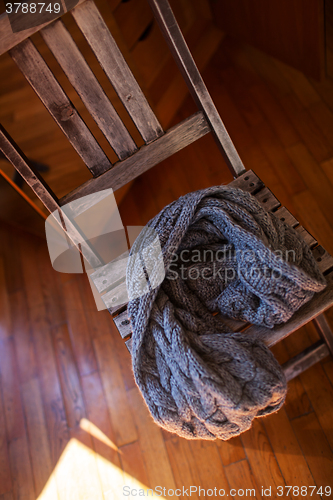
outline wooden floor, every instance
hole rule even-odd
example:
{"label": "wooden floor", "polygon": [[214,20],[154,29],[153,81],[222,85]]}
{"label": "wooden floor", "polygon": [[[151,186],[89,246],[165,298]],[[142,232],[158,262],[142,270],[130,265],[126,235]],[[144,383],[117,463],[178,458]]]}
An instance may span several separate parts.
{"label": "wooden floor", "polygon": [[[287,403],[278,413],[255,421],[251,430],[227,442],[187,441],[160,430],[150,418],[132,377],[129,354],[106,311],[97,312],[85,275],[64,275],[52,270],[44,240],[0,225],[0,374],[0,500],[34,500],[123,499],[123,484],[138,490],[161,486],[167,489],[198,487],[224,489],[227,495],[232,487],[238,490],[255,489],[257,498],[279,498],[277,486],[294,486],[290,496],[299,499],[297,487],[308,487],[306,498],[325,498],[325,486],[333,486],[333,359],[329,357],[288,384]],[[276,61],[226,38],[204,73],[204,77],[230,134],[247,168],[253,168],[280,200],[321,243],[328,251],[333,252],[333,81],[328,79],[319,84]],[[232,180],[211,138],[206,137],[140,177],[126,196],[120,208],[124,225],[144,224],[164,206],[189,191]],[[273,348],[278,360],[283,362],[303,349],[318,337],[310,324]],[[183,107],[179,120],[194,109],[189,99]],[[323,489],[321,495],[308,488],[312,485]],[[203,498],[203,493],[192,493],[191,499]],[[163,494],[161,498],[173,498],[171,492]],[[240,490],[233,498],[243,497]],[[328,316],[333,325],[332,311]]]}

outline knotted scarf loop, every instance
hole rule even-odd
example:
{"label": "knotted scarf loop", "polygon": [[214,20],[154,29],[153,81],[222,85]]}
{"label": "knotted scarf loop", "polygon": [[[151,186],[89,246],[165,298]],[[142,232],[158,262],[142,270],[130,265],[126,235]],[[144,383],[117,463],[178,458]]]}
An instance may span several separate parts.
{"label": "knotted scarf loop", "polygon": [[[127,285],[131,299],[127,307],[133,330],[132,363],[136,382],[155,421],[165,429],[188,439],[228,439],[249,429],[254,418],[277,411],[285,400],[286,382],[282,369],[270,351],[258,337],[245,333],[231,333],[223,316],[271,328],[277,324],[285,322],[304,304],[325,287],[326,283],[309,248],[294,229],[263,208],[256,198],[244,191],[226,186],[217,186],[187,194],[166,207],[147,224],[152,232],[142,232],[133,245],[127,271]],[[140,296],[138,290],[142,276],[142,261],[140,254],[152,241],[157,233],[162,252],[165,274],[163,282]],[[155,282],[159,265],[155,254],[146,251],[145,262],[151,284]]]}

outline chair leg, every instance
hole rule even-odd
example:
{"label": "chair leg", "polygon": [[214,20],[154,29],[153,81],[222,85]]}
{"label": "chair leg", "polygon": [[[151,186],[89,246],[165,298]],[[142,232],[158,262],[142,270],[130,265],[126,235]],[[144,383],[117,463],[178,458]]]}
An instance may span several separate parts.
{"label": "chair leg", "polygon": [[316,328],[322,339],[282,365],[287,381],[291,380],[310,367],[330,354],[333,354],[333,333],[324,313],[322,313],[313,319]]}
{"label": "chair leg", "polygon": [[325,313],[322,313],[316,317],[313,321],[318,332],[326,343],[332,355],[333,355],[333,333],[331,328],[324,314]]}
{"label": "chair leg", "polygon": [[297,355],[281,366],[283,370],[287,381],[290,381],[301,373],[326,357],[330,354],[330,352],[326,344],[322,341],[319,341],[314,344]]}

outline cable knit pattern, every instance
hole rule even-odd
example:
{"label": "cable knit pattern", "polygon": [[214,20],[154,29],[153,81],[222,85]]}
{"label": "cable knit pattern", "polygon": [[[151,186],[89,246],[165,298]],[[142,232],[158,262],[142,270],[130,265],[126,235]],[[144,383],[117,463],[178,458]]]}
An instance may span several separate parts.
{"label": "cable knit pattern", "polygon": [[[146,248],[145,263],[149,260],[149,246],[157,232],[160,241],[166,274],[162,284],[141,297],[130,300],[128,310],[133,330],[132,364],[136,382],[155,421],[167,430],[189,439],[228,439],[249,429],[254,418],[277,411],[285,401],[286,381],[282,370],[272,354],[262,341],[245,333],[230,333],[221,316],[211,314],[218,312],[225,316],[272,328],[275,324],[286,322],[294,312],[325,287],[326,283],[308,247],[296,231],[269,212],[250,193],[226,186],[218,186],[194,192],[180,198],[163,209],[148,225],[154,232],[142,232],[133,246],[127,270],[127,285],[130,297],[137,297],[142,270],[141,252]],[[157,273],[156,256],[152,253],[151,260],[146,267],[150,269],[149,278],[152,284]]]}

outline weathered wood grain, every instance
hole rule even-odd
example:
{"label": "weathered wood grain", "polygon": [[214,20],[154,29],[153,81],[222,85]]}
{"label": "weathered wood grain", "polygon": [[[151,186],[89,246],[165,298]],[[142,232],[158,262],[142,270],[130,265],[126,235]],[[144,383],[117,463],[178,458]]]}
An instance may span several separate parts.
{"label": "weathered wood grain", "polygon": [[94,193],[104,189],[111,188],[115,191],[158,163],[210,132],[209,126],[202,112],[198,112],[170,129],[161,137],[149,144],[143,146],[132,156],[121,162],[115,164],[113,168],[100,176],[85,183],[67,195],[60,199],[60,203],[62,206],[83,196]]}
{"label": "weathered wood grain", "polygon": [[313,410],[307,414],[293,420],[292,421],[293,428],[303,453],[306,457],[307,462],[315,482],[318,485],[322,485],[325,492],[325,486],[332,486],[333,460],[333,454],[329,444],[316,415],[316,414]]}
{"label": "weathered wood grain", "polygon": [[251,193],[254,194],[265,187],[263,182],[259,178],[252,170],[249,170],[232,181],[228,185],[231,187],[238,188]]}
{"label": "weathered wood grain", "polygon": [[[80,96],[85,105],[121,161],[122,160],[134,153],[137,149],[136,145],[118,115],[81,53],[70,34],[61,20],[59,20],[44,28],[40,33],[75,89]],[[99,169],[98,174],[103,173]]]}
{"label": "weathered wood grain", "polygon": [[0,340],[2,340],[10,337],[12,333],[11,330],[10,301],[6,281],[4,261],[0,255]]}
{"label": "weathered wood grain", "polygon": [[95,177],[112,166],[110,162],[105,154],[71,102],[48,67],[40,54],[31,41],[28,39],[15,46],[9,53],[54,119],[91,172]]}
{"label": "weathered wood grain", "polygon": [[41,493],[46,483],[48,482],[48,494],[47,498],[51,500],[58,500],[58,496],[55,478],[53,474],[53,467],[46,423],[43,408],[43,403],[38,378],[36,378],[21,384],[21,390],[29,440],[29,444],[34,482],[37,495]]}
{"label": "weathered wood grain", "polygon": [[245,490],[244,485],[246,485],[246,494],[251,495],[251,499],[252,498],[260,499],[260,490],[254,478],[251,470],[249,464],[245,458],[236,463],[234,463],[225,468],[225,473],[229,483],[230,487],[238,491]]}
{"label": "weathered wood grain", "polygon": [[332,270],[333,266],[333,258],[320,244],[313,249],[313,254],[317,262],[319,269],[325,274]]}
{"label": "weathered wood grain", "polygon": [[11,490],[13,485],[12,484],[11,471],[10,471],[8,451],[8,440],[6,426],[6,415],[2,393],[2,387],[0,382],[0,395],[1,393],[0,402],[0,497]]}
{"label": "weathered wood grain", "polygon": [[[74,346],[75,357],[79,372],[81,376],[89,374],[96,370],[96,362],[95,355],[89,332],[88,323],[85,314],[85,308],[75,278],[62,285],[62,292],[64,299],[65,308],[71,340],[70,344]],[[68,340],[66,330],[62,331],[59,326],[59,341],[60,347],[64,342],[63,338]],[[74,364],[68,360],[70,369],[73,369],[73,381],[75,378],[75,371]],[[61,349],[58,351],[61,353]]]}
{"label": "weathered wood grain", "polygon": [[[314,484],[314,480],[309,469],[307,462],[301,451],[296,435],[286,413],[285,408],[281,408],[278,412],[274,412],[269,419],[263,419],[263,424],[269,437],[272,448],[282,474],[285,480],[287,485],[297,484],[301,490],[302,485],[308,487]],[[299,457],[295,464],[295,456]],[[283,433],[280,435],[280,429],[283,429]],[[279,498],[277,494],[271,497]],[[297,497],[293,493],[292,497]]]}
{"label": "weathered wood grain", "polygon": [[137,127],[146,144],[153,141],[163,134],[163,130],[147,101],[122,55],[104,21],[92,0],[87,0],[84,4],[80,5],[72,10],[72,14],[76,22],[96,56],[123,104]]}
{"label": "weathered wood grain", "polygon": [[265,209],[269,211],[273,211],[277,209],[281,205],[279,201],[267,187],[265,187],[257,193],[256,192],[255,196],[259,202],[263,205]]}
{"label": "weathered wood grain", "polygon": [[319,333],[325,341],[331,353],[333,354],[333,334],[330,326],[324,314],[319,314],[314,320],[314,322],[315,326]]}
{"label": "weathered wood grain", "polygon": [[324,342],[320,341],[306,349],[296,356],[292,358],[288,361],[282,365],[283,370],[286,377],[287,381],[291,380],[296,377],[305,370],[326,357],[330,354],[330,352],[327,346]]}
{"label": "weathered wood grain", "polygon": [[115,445],[121,446],[137,440],[138,437],[131,405],[124,383],[119,364],[117,353],[113,348],[109,333],[94,339],[94,346],[98,363],[99,370],[104,390],[105,397],[108,408],[112,426],[115,434]]}
{"label": "weathered wood grain", "polygon": [[312,248],[317,244],[317,240],[305,229],[301,226],[299,226],[295,228],[296,230],[299,234],[304,240],[310,248]]}
{"label": "weathered wood grain", "polygon": [[275,213],[275,216],[279,218],[282,221],[293,227],[296,227],[299,223],[295,217],[284,207],[280,207]]}
{"label": "weathered wood grain", "polygon": [[216,443],[223,465],[226,466],[244,459],[246,458],[245,451],[239,436],[236,436],[227,441],[216,440]]}

